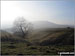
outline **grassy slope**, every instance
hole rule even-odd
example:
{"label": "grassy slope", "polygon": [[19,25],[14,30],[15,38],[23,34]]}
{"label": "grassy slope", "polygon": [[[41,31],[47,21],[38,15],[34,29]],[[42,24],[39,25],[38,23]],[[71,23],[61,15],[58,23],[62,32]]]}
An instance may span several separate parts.
{"label": "grassy slope", "polygon": [[32,36],[31,34],[28,40],[33,43],[35,44],[48,45],[73,45],[74,43],[74,29],[56,29],[52,30],[40,31],[32,33]]}

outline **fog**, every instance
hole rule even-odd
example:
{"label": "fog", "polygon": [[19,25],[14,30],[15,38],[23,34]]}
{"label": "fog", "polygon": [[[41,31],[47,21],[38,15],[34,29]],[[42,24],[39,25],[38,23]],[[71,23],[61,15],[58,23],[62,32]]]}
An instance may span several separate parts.
{"label": "fog", "polygon": [[67,25],[74,25],[74,2],[66,1],[58,1],[60,2],[56,1],[1,1],[1,28],[9,28],[13,26],[13,23],[15,19],[19,17],[23,17],[27,20],[31,22],[42,21],[46,21],[51,22],[56,24]]}

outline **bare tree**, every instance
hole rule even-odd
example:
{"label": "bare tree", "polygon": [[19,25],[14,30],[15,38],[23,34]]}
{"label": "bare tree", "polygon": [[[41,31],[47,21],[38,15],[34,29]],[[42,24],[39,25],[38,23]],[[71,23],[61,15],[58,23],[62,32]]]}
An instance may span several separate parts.
{"label": "bare tree", "polygon": [[24,19],[23,17],[20,17],[14,21],[14,33],[24,38],[26,35],[32,31],[32,24]]}

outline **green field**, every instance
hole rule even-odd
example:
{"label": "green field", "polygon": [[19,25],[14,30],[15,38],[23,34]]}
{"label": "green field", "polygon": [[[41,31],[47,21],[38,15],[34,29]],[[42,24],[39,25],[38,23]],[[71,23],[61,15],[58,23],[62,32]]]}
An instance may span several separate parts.
{"label": "green field", "polygon": [[7,54],[12,55],[34,55],[32,54],[39,55],[55,55],[59,53],[57,52],[73,52],[74,50],[73,46],[74,47],[75,46],[70,45],[60,46],[50,45],[52,46],[29,46],[25,44],[27,43],[9,43],[11,42],[8,43],[2,42],[1,49],[1,53],[5,55],[9,55]]}

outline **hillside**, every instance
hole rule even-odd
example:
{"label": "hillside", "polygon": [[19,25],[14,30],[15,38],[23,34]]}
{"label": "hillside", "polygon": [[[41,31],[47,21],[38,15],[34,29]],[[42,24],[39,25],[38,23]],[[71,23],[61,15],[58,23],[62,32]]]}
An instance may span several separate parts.
{"label": "hillside", "polygon": [[28,35],[29,36],[25,39],[24,39],[20,37],[18,37],[14,35],[2,30],[1,33],[1,55],[58,55],[58,52],[74,52],[74,44],[73,46],[74,42],[74,29],[69,28],[71,29],[69,29],[65,28],[67,29],[63,28],[59,29],[61,28],[57,29],[59,28],[55,29],[57,28],[53,29],[41,30],[37,30]]}
{"label": "hillside", "polygon": [[31,35],[28,40],[33,43],[37,45],[37,44],[42,45],[73,45],[74,43],[74,29],[68,29],[62,28],[64,29],[58,29],[52,30],[54,29],[50,30],[38,31],[37,31],[31,34]]}
{"label": "hillside", "polygon": [[3,30],[0,30],[1,34],[1,42],[24,42],[29,43],[29,42],[25,40],[20,37],[16,36],[13,34],[7,32]]}
{"label": "hillside", "polygon": [[4,41],[15,42],[23,42],[32,43],[34,45],[73,45],[74,43],[74,29],[70,28],[72,29],[64,28],[53,28],[55,29],[51,28],[53,29],[49,28],[51,29],[37,30],[35,30],[30,34],[25,38],[27,39],[24,39],[21,37],[15,35],[2,30],[1,31],[1,41],[6,42]]}

